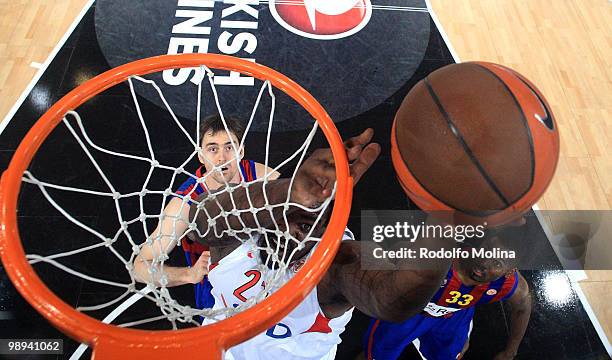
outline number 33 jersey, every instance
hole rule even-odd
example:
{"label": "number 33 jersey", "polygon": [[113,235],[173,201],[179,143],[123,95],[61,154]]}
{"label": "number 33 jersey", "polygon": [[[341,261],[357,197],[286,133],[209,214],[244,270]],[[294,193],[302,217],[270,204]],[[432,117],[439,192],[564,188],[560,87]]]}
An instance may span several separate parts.
{"label": "number 33 jersey", "polygon": [[[329,319],[324,316],[318,301],[316,286],[295,309],[278,323],[272,326],[268,330],[241,344],[235,346],[226,351],[225,358],[229,360],[298,359],[334,359],[337,345],[341,342],[340,336],[352,315],[352,309],[337,318]],[[238,306],[262,291],[265,284],[263,271],[274,271],[261,268],[256,258],[259,254],[255,252],[249,243],[245,242],[231,253],[222,259],[215,265],[211,265],[208,277],[212,285],[212,294],[215,300],[214,309],[218,309]],[[292,277],[298,270],[303,261],[299,261],[290,265],[286,272],[286,280]],[[354,235],[347,229],[342,240],[352,240]],[[203,324],[207,324],[213,321],[206,319]]]}
{"label": "number 33 jersey", "polygon": [[515,271],[492,282],[475,286],[468,286],[462,283],[453,265],[448,272],[440,288],[424,309],[427,314],[434,317],[448,317],[457,311],[478,305],[495,302],[507,299],[512,296],[518,285],[518,273]]}

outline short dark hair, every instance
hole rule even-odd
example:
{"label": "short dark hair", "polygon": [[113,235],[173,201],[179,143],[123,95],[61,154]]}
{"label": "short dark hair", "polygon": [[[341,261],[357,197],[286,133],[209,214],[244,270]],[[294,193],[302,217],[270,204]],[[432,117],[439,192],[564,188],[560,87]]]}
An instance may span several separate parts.
{"label": "short dark hair", "polygon": [[[211,130],[213,134],[221,131],[225,132],[226,128],[225,127],[222,119],[219,114],[215,114],[208,116],[201,122],[200,127],[200,142],[206,133]],[[232,116],[224,116],[225,124],[227,125],[227,129],[236,136],[239,142],[240,142],[244,133],[244,126],[241,121],[237,118]]]}

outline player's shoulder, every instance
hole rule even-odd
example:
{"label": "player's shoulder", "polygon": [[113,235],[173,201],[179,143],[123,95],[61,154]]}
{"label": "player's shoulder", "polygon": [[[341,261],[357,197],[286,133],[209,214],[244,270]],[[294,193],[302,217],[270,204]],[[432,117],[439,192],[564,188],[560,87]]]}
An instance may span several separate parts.
{"label": "player's shoulder", "polygon": [[516,301],[520,301],[529,295],[529,287],[527,282],[517,269],[515,271],[505,276],[506,282],[509,287],[508,293],[504,296],[503,300],[508,300],[512,302]]}
{"label": "player's shoulder", "polygon": [[342,267],[347,265],[351,265],[355,263],[359,263],[361,258],[361,242],[353,239],[343,239],[332,263],[332,268],[337,267]]}
{"label": "player's shoulder", "polygon": [[169,197],[169,199],[164,209],[167,216],[169,211],[173,212],[184,211],[185,209],[189,209],[189,201],[182,197],[176,196],[172,196],[174,197]]}
{"label": "player's shoulder", "polygon": [[520,272],[516,269],[513,274],[513,275],[516,279],[516,287],[515,294],[519,292],[519,295],[524,296],[528,294],[529,292],[529,286],[527,282]]}
{"label": "player's shoulder", "polygon": [[258,263],[256,258],[257,254],[257,250],[248,244],[239,242],[227,248],[226,251],[217,262],[214,266],[216,273],[222,272],[239,273],[244,273],[244,269],[256,268]]}
{"label": "player's shoulder", "polygon": [[263,164],[262,163],[254,162],[255,166],[255,170],[258,178],[261,178],[265,175],[263,174],[270,173],[269,180],[273,180],[278,178],[281,174],[279,172],[274,170],[274,169]]}

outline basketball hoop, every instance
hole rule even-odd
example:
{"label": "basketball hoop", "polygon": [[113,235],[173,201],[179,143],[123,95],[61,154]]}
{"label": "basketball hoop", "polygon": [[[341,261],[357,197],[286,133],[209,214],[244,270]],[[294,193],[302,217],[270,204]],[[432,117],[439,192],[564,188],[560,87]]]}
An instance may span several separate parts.
{"label": "basketball hoop", "polygon": [[[352,193],[352,180],[349,175],[349,168],[344,146],[334,124],[322,106],[303,88],[282,74],[262,65],[229,56],[212,54],[184,54],[180,55],[167,55],[143,59],[114,68],[84,83],[66,95],[50,108],[31,129],[20,144],[1,180],[1,206],[0,255],[7,274],[23,297],[52,324],[71,337],[93,347],[93,359],[133,358],[166,359],[170,357],[189,356],[210,359],[221,359],[224,350],[265,330],[282,319],[316,286],[328,268],[336,253],[349,215]],[[196,68],[202,66],[212,69],[235,71],[260,79],[283,91],[308,111],[322,130],[330,145],[335,161],[337,179],[334,204],[330,220],[323,238],[301,270],[282,287],[261,302],[220,322],[198,328],[152,331],[124,328],[103,323],[73,308],[64,302],[41,281],[28,261],[19,234],[17,222],[17,203],[23,177],[35,154],[43,142],[68,113],[101,92],[134,76],[140,76],[169,69],[184,68]]]}

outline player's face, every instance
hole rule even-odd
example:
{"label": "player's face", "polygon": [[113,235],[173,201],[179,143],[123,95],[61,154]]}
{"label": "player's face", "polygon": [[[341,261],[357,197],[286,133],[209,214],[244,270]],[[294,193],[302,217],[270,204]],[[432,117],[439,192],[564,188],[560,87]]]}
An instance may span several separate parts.
{"label": "player's face", "polygon": [[503,259],[466,258],[458,260],[458,269],[462,274],[464,278],[468,278],[477,283],[483,284],[491,282],[509,273],[514,269],[514,265]]}
{"label": "player's face", "polygon": [[495,259],[486,259],[482,260],[476,260],[462,261],[462,271],[465,276],[469,277],[472,281],[483,284],[494,281],[509,272],[511,269],[504,265],[502,261]]}
{"label": "player's face", "polygon": [[[464,278],[468,278],[473,281],[479,283],[487,283],[495,280],[515,270],[517,265],[516,261],[508,258],[491,259],[473,258],[467,258],[458,260],[458,267]],[[503,250],[510,250],[507,246],[518,246],[524,237],[526,221],[524,217],[516,221],[501,228],[496,229],[496,233],[487,238],[482,245],[485,249],[492,249],[497,248]],[[469,247],[466,250],[471,251]]]}
{"label": "player's face", "polygon": [[[207,173],[211,173],[211,179],[217,183],[209,184],[216,188],[223,185],[227,182],[236,183],[240,182],[238,164],[236,160],[236,150],[232,144],[232,139],[235,146],[239,145],[236,135],[230,132],[231,138],[226,131],[219,131],[214,134],[212,130],[205,133],[202,142],[202,152],[199,156],[200,161],[205,166]],[[213,169],[214,166],[222,166],[219,170],[215,171]],[[239,159],[243,156],[242,151],[238,151]]]}
{"label": "player's face", "polygon": [[[298,244],[295,240],[283,238],[279,239],[269,239],[275,244],[271,245],[275,247],[278,241],[278,254],[281,259],[284,258],[285,263],[291,255],[289,262],[293,262],[302,258],[310,252],[316,243],[316,241],[304,241],[310,232],[310,237],[321,238],[325,228],[323,218],[315,226],[315,222],[318,214],[304,211],[295,211],[287,216],[289,227],[289,233],[305,246],[301,249],[297,250]],[[279,223],[279,228],[284,231],[284,222],[282,219]],[[266,256],[263,252],[261,256]]]}

